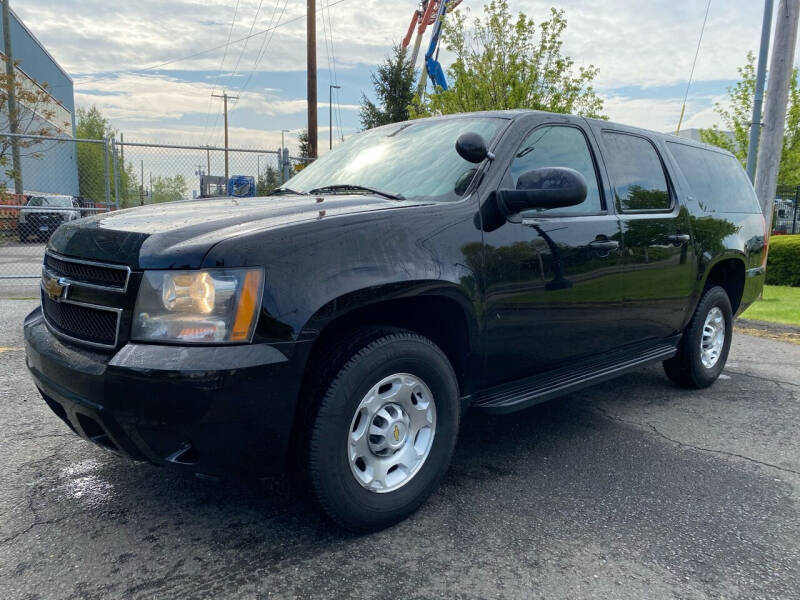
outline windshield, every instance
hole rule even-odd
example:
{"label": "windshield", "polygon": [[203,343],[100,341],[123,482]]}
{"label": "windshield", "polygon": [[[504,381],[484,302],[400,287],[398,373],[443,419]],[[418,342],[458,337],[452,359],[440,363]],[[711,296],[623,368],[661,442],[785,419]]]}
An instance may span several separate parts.
{"label": "windshield", "polygon": [[[488,145],[505,123],[506,119],[469,117],[405,122],[372,129],[352,137],[317,160],[287,182],[286,186],[292,190],[306,193],[320,188],[320,193],[365,193],[355,187],[368,188],[407,199],[423,197],[439,201],[456,200],[463,195],[478,167],[460,157],[455,150],[455,142],[462,133],[471,132],[481,134]],[[332,186],[342,186],[337,190],[321,190]]]}
{"label": "windshield", "polygon": [[27,206],[46,206],[67,207],[71,207],[72,203],[70,197],[57,197],[35,196],[28,201]]}

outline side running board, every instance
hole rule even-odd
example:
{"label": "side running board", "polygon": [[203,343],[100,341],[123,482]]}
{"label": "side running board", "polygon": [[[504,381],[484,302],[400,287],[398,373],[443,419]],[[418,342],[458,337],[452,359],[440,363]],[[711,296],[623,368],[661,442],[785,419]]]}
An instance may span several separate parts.
{"label": "side running board", "polygon": [[566,367],[485,390],[475,395],[470,406],[498,414],[514,412],[554,398],[587,386],[613,378],[623,373],[653,362],[659,362],[673,357],[677,353],[677,337],[674,343],[662,343],[634,353],[627,353],[602,358],[576,366]]}

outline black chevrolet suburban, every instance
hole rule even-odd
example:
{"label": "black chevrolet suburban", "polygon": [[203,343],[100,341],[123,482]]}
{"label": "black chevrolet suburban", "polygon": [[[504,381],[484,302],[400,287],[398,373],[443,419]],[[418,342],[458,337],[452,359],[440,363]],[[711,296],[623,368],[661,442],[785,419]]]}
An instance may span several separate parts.
{"label": "black chevrolet suburban", "polygon": [[732,319],[759,296],[765,276],[768,234],[754,191],[737,160],[729,153],[684,139],[597,120],[530,111],[465,114],[393,124],[354,135],[266,197],[183,201],[112,212],[62,224],[49,240],[42,269],[41,305],[24,320],[27,366],[47,405],[78,435],[118,454],[211,477],[236,472],[259,476],[288,471],[303,478],[326,513],[344,527],[363,531],[388,526],[416,510],[441,480],[451,458],[464,409],[510,413],[658,361],[673,382],[692,389],[711,385],[723,369],[731,342]]}

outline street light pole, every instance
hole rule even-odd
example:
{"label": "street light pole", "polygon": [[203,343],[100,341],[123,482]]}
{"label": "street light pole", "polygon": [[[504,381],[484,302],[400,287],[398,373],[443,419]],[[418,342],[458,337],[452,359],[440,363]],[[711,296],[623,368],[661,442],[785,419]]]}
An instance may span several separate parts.
{"label": "street light pole", "polygon": [[286,129],[282,129],[281,134],[281,149],[282,151],[285,147],[285,141],[284,134],[290,132],[291,130]]}
{"label": "street light pole", "polygon": [[342,88],[338,85],[329,84],[329,149],[332,149],[332,89],[340,89]]}

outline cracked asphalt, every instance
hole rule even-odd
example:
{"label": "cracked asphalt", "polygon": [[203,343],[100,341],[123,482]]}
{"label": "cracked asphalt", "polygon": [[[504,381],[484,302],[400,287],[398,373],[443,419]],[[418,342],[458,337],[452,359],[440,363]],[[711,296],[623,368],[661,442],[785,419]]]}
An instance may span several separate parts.
{"label": "cracked asphalt", "polygon": [[40,400],[25,370],[20,323],[35,301],[0,299],[0,598],[286,598],[671,598],[800,598],[800,345],[737,333],[724,377],[708,390],[690,393],[672,386],[656,366],[512,416],[489,417],[473,412],[465,419],[453,464],[439,492],[411,519],[381,533],[353,537],[338,530],[281,481],[208,483],[116,457],[74,437]]}

